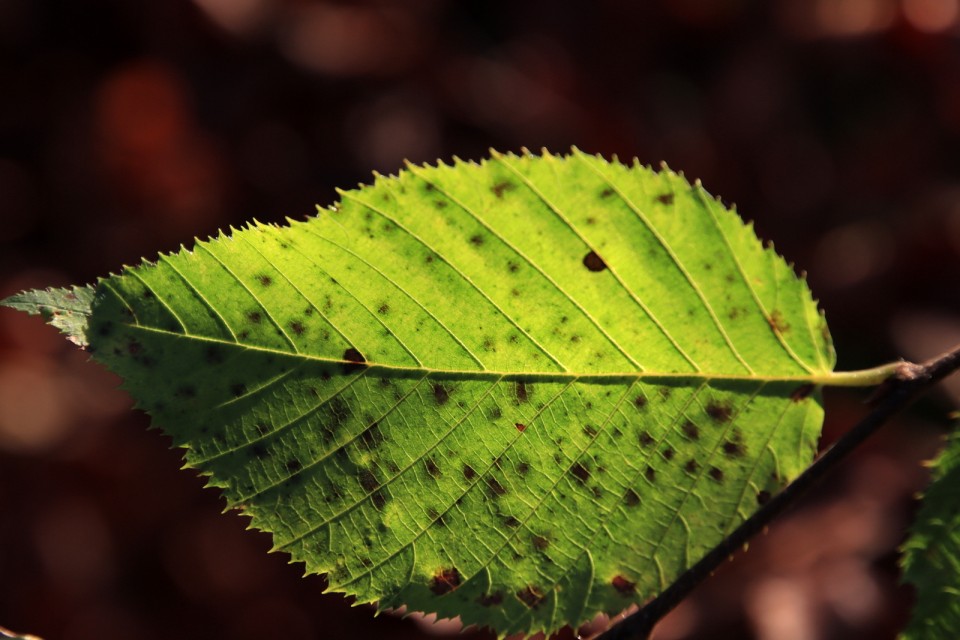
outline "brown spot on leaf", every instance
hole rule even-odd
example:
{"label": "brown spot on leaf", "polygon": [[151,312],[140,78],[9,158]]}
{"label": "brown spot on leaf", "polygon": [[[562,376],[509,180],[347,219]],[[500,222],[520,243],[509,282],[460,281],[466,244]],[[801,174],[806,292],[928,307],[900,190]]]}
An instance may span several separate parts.
{"label": "brown spot on leaf", "polygon": [[644,476],[649,482],[654,483],[656,479],[656,470],[648,465],[644,472]]}
{"label": "brown spot on leaf", "polygon": [[269,275],[263,274],[259,274],[261,275],[256,276],[257,281],[264,287],[270,286],[272,283],[272,279]]}
{"label": "brown spot on leaf", "polygon": [[507,181],[503,181],[494,185],[491,189],[494,195],[498,198],[502,198],[505,192],[511,191],[516,188],[516,185],[511,182]]}
{"label": "brown spot on leaf", "polygon": [[711,467],[708,473],[711,478],[712,479],[717,482],[722,482],[724,478],[724,474],[722,470],[716,467]]}
{"label": "brown spot on leaf", "polygon": [[297,335],[299,336],[304,334],[306,330],[304,324],[300,321],[295,321],[290,324],[291,330]]}
{"label": "brown spot on leaf", "polygon": [[691,421],[687,420],[683,424],[681,428],[683,432],[689,439],[694,440],[698,440],[700,435],[698,427]]}
{"label": "brown spot on leaf", "polygon": [[690,474],[696,474],[699,468],[699,465],[696,460],[690,458],[684,466],[685,471]]}
{"label": "brown spot on leaf", "polygon": [[373,422],[366,430],[361,433],[360,437],[362,442],[368,450],[376,449],[382,442],[384,438],[377,422]]}
{"label": "brown spot on leaf", "polygon": [[628,580],[628,579],[621,575],[617,575],[612,579],[611,584],[614,589],[623,596],[632,596],[635,592],[636,583]]}
{"label": "brown spot on leaf", "polygon": [[665,459],[669,461],[673,459],[675,453],[673,449],[671,447],[667,447],[663,452],[663,455]]}
{"label": "brown spot on leaf", "polygon": [[459,587],[462,581],[461,577],[458,571],[454,566],[450,568],[439,570],[434,576],[431,582],[430,589],[435,595],[443,595],[450,592]]}
{"label": "brown spot on leaf", "polygon": [[640,497],[632,488],[627,490],[624,496],[624,503],[628,506],[633,507],[639,505],[640,501]]}
{"label": "brown spot on leaf", "polygon": [[642,432],[639,436],[638,440],[641,446],[645,448],[650,446],[655,443],[655,439],[646,432]]}
{"label": "brown spot on leaf", "polygon": [[486,484],[492,497],[499,497],[504,495],[508,492],[506,488],[501,485],[495,478],[490,477],[486,479]]}
{"label": "brown spot on leaf", "polygon": [[768,323],[773,331],[778,334],[784,334],[790,330],[790,325],[785,320],[782,313],[778,310],[774,310],[770,315],[768,319]]}
{"label": "brown spot on leaf", "polygon": [[366,361],[363,355],[356,349],[351,347],[345,350],[343,354],[343,360],[354,363],[364,364]]}
{"label": "brown spot on leaf", "polygon": [[350,373],[364,368],[366,361],[363,355],[356,349],[351,347],[346,349],[343,354],[343,360],[351,364],[344,365],[343,369],[344,373]]}
{"label": "brown spot on leaf", "polygon": [[643,396],[635,397],[633,402],[635,407],[639,410],[644,409],[647,403],[647,399]]}
{"label": "brown spot on leaf", "polygon": [[548,539],[544,536],[540,535],[536,535],[532,537],[532,542],[535,548],[541,551],[545,550],[549,547],[550,543]]}
{"label": "brown spot on leaf", "polygon": [[515,423],[516,430],[517,429],[520,433],[524,432],[526,428],[526,425],[521,423]]}
{"label": "brown spot on leaf", "polygon": [[429,457],[425,461],[425,465],[426,469],[430,476],[434,478],[439,478],[442,474],[435,460]]}
{"label": "brown spot on leaf", "polygon": [[609,187],[602,189],[600,196],[602,198],[607,198],[611,196],[615,193],[613,189]]}
{"label": "brown spot on leaf", "polygon": [[585,484],[589,480],[590,476],[590,471],[585,466],[578,462],[571,467],[570,471],[574,476],[581,484]]}
{"label": "brown spot on leaf", "polygon": [[712,400],[707,404],[706,411],[707,415],[716,422],[725,423],[730,421],[733,413],[732,409],[729,404],[723,403],[713,400]]}
{"label": "brown spot on leaf", "polygon": [[607,266],[601,257],[595,251],[589,251],[584,257],[582,261],[584,266],[591,272],[600,272],[606,269]]}
{"label": "brown spot on leaf", "polygon": [[433,385],[432,389],[434,398],[438,405],[443,405],[447,403],[449,399],[449,393],[445,387],[441,384],[438,383]]}
{"label": "brown spot on leaf", "polygon": [[804,384],[797,388],[791,393],[790,398],[793,402],[799,402],[805,399],[811,395],[815,389],[815,385],[811,384]]}
{"label": "brown spot on leaf", "polygon": [[464,465],[463,470],[463,474],[466,480],[471,480],[476,477],[476,473],[474,469],[469,465]]}
{"label": "brown spot on leaf", "polygon": [[673,204],[674,200],[674,194],[669,192],[661,194],[656,197],[657,202],[664,205],[669,205]]}
{"label": "brown spot on leaf", "polygon": [[369,470],[363,470],[359,476],[359,481],[364,490],[368,492],[372,492],[379,488],[380,484],[375,474]]}
{"label": "brown spot on leaf", "polygon": [[536,608],[540,603],[544,597],[535,586],[529,585],[522,590],[517,592],[517,596],[528,608]]}
{"label": "brown spot on leaf", "polygon": [[478,602],[480,605],[485,607],[498,606],[503,602],[503,593],[498,591],[490,594],[483,594],[478,598]]}
{"label": "brown spot on leaf", "polygon": [[724,454],[732,458],[738,458],[743,456],[745,452],[745,448],[742,443],[734,441],[726,441],[722,446]]}
{"label": "brown spot on leaf", "polygon": [[474,234],[476,235],[471,236],[469,240],[471,244],[478,247],[484,244],[484,237],[478,234]]}
{"label": "brown spot on leaf", "polygon": [[529,392],[526,384],[522,381],[515,382],[515,394],[518,402],[523,403],[528,401],[529,397]]}

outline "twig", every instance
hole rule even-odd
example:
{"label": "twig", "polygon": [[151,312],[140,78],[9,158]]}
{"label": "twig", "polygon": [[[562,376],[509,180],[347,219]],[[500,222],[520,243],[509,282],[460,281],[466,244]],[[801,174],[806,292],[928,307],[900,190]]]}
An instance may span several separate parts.
{"label": "twig", "polygon": [[596,640],[646,640],[658,622],[687,596],[723,562],[792,505],[813,485],[896,413],[903,409],[936,382],[960,368],[960,344],[953,349],[922,364],[901,363],[894,374],[879,387],[873,398],[874,406],[871,412],[846,433],[795,480],[756,512],[699,561],[682,574],[673,584],[642,608],[602,633]]}

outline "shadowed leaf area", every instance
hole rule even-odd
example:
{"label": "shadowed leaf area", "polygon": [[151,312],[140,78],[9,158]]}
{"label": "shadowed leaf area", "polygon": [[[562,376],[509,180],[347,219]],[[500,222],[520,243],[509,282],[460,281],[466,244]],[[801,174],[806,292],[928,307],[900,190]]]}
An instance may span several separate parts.
{"label": "shadowed leaf area", "polygon": [[126,389],[210,481],[309,572],[328,573],[330,589],[387,606],[434,612],[506,633],[552,630],[642,601],[660,591],[810,462],[823,418],[818,383],[828,380],[835,361],[827,329],[804,281],[733,212],[677,173],[621,164],[573,151],[569,156],[495,155],[484,163],[415,167],[342,195],[336,206],[283,228],[257,224],[101,280],[94,289],[29,292],[5,301],[13,307],[50,314],[70,296],[88,303],[59,325],[125,381]]}

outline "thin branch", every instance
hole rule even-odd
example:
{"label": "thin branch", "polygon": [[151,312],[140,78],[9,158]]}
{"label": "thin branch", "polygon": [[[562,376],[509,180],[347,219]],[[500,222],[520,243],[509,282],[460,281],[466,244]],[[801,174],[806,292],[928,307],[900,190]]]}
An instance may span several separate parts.
{"label": "thin branch", "polygon": [[889,419],[913,401],[935,383],[960,368],[960,344],[953,349],[922,364],[901,363],[894,374],[879,387],[873,398],[874,407],[867,416],[846,433],[795,480],[756,512],[698,562],[682,574],[674,583],[648,604],[598,636],[596,640],[646,640],[658,622],[687,596],[723,562],[792,505],[811,487]]}

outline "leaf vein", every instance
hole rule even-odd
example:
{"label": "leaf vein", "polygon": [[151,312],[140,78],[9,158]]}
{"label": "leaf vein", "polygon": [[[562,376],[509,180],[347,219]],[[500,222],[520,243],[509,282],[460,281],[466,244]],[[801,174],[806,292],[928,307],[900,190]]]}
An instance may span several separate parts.
{"label": "leaf vein", "polygon": [[478,285],[449,259],[443,255],[432,246],[392,216],[367,202],[356,197],[349,192],[342,192],[343,197],[347,197],[364,207],[396,225],[408,235],[426,248],[432,251],[458,274],[460,278],[476,291],[506,320],[528,339],[527,340],[564,371],[568,371],[567,367],[516,322],[516,320],[499,305]]}
{"label": "leaf vein", "polygon": [[[506,161],[501,154],[494,154],[492,157],[517,176],[534,195],[538,197],[545,206],[574,233],[587,249],[596,252],[595,248],[569,219],[550,201],[532,183],[521,171]],[[606,264],[607,268],[620,286],[651,320],[690,365],[697,371],[701,371],[699,364],[687,355],[679,344],[638,295],[625,283],[616,270],[614,265]]]}

